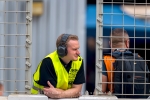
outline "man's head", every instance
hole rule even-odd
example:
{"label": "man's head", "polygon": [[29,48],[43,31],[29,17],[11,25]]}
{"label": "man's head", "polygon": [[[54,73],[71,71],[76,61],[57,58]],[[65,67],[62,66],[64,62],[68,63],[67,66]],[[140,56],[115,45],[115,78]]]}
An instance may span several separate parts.
{"label": "man's head", "polygon": [[3,96],[3,86],[0,82],[0,96]]}
{"label": "man's head", "polygon": [[59,57],[63,58],[64,57],[68,59],[69,60],[77,60],[80,53],[79,50],[80,45],[79,44],[78,40],[78,36],[69,34],[63,34],[59,36],[56,42],[57,52],[59,56]]}
{"label": "man's head", "polygon": [[120,48],[124,49],[128,49],[129,47],[129,36],[126,30],[118,28],[117,28],[113,30],[112,31],[110,35],[110,45],[112,49],[113,50],[118,49],[122,49]]}

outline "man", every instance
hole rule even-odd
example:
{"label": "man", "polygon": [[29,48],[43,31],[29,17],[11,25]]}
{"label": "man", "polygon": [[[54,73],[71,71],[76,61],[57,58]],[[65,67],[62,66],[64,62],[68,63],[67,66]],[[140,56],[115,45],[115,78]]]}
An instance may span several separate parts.
{"label": "man", "polygon": [[82,85],[85,81],[84,70],[83,60],[80,56],[79,45],[78,37],[75,35],[67,34],[63,34],[59,36],[56,42],[56,44],[57,50],[49,54],[40,62],[36,71],[33,76],[33,88],[31,89],[31,93],[34,94],[38,94],[38,90],[42,91],[45,95],[51,98],[67,98],[76,97],[80,96],[81,88],[82,90]]}
{"label": "man", "polygon": [[[113,93],[119,98],[147,98],[150,93],[149,88],[150,88],[148,83],[149,83],[148,75],[149,71],[148,67],[143,58],[141,57],[136,53],[133,53],[127,49],[129,49],[129,38],[128,34],[125,30],[121,29],[114,29],[111,34],[110,37],[110,46],[112,50],[112,53],[104,56],[104,62],[102,80],[102,92],[107,93],[109,90],[112,94]],[[114,85],[113,83],[114,81]]]}
{"label": "man", "polygon": [[[103,70],[102,77],[102,92],[105,93],[109,92],[109,90],[112,94],[114,91],[113,84],[110,82],[113,82],[113,73],[114,69],[113,68],[113,64],[115,61],[115,59],[111,56],[104,56]],[[110,39],[109,43],[112,51],[113,52],[117,50],[119,51],[123,51],[129,48],[129,38],[128,34],[125,30],[117,28],[118,29],[115,29],[111,32]]]}
{"label": "man", "polygon": [[0,82],[0,96],[4,96],[3,95],[4,88],[2,84]]}

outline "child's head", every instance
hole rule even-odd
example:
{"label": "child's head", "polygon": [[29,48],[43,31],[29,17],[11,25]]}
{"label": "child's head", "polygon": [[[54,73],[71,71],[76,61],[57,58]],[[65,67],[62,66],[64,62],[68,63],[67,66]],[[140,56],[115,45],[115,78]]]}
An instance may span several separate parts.
{"label": "child's head", "polygon": [[3,91],[4,89],[2,84],[0,82],[0,96],[2,96],[3,95]]}

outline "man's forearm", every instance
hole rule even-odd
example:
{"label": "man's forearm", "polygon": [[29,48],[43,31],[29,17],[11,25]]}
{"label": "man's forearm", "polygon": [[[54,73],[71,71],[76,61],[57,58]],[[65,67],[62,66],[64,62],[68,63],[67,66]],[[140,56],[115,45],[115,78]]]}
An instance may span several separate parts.
{"label": "man's forearm", "polygon": [[75,85],[73,84],[71,89],[64,90],[62,89],[54,88],[52,84],[51,86],[51,83],[48,81],[49,88],[43,88],[43,90],[44,94],[51,98],[71,98],[80,96],[80,92],[82,88],[82,84]]}
{"label": "man's forearm", "polygon": [[80,95],[80,91],[82,91],[77,89],[78,88],[72,88],[70,89],[61,91],[63,90],[59,89],[56,89],[59,91],[58,95],[59,93],[58,98],[73,98],[81,96]]}

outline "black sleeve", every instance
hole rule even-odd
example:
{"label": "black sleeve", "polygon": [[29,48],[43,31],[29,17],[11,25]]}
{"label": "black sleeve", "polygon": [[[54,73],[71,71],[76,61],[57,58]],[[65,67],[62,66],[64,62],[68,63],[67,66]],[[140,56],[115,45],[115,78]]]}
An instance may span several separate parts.
{"label": "black sleeve", "polygon": [[47,81],[51,81],[49,82],[55,87],[56,87],[57,79],[53,64],[51,59],[50,58],[47,58],[43,59],[40,69],[40,73],[39,82],[37,82],[41,85],[49,87],[48,86]]}
{"label": "black sleeve", "polygon": [[81,66],[79,70],[73,83],[74,84],[81,84],[85,83],[85,76],[84,71],[84,67],[83,60]]}

